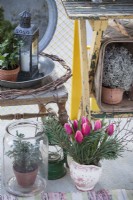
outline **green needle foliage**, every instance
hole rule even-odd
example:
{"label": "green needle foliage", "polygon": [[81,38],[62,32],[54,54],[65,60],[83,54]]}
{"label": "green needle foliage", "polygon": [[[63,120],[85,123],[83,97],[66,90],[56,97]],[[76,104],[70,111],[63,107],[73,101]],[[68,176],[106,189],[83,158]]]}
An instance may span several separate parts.
{"label": "green needle foliage", "polygon": [[40,152],[38,143],[33,144],[30,142],[28,142],[24,140],[23,141],[24,135],[20,133],[18,133],[15,135],[19,138],[13,141],[13,145],[11,145],[11,150],[9,150],[6,154],[9,158],[13,158],[13,165],[16,170],[22,173],[30,172],[35,170],[38,166],[39,163],[41,163],[42,157]]}
{"label": "green needle foliage", "polygon": [[[121,135],[117,132],[121,132],[119,128],[119,126],[114,126],[116,127],[115,131],[113,131],[109,136],[107,129],[108,125],[102,121],[102,125],[100,129],[96,130],[95,131],[93,127],[88,135],[84,135],[83,138],[82,142],[78,142],[75,137],[77,131],[79,131],[79,125],[77,130],[74,130],[73,123],[74,122],[70,122],[70,125],[72,129],[72,133],[68,134],[64,128],[59,122],[57,118],[49,118],[51,117],[43,119],[44,124],[45,132],[49,139],[49,143],[57,144],[65,150],[74,160],[80,164],[89,165],[96,165],[98,166],[100,160],[109,159],[107,160],[112,160],[116,159],[120,156],[122,156],[122,153],[125,151],[126,147],[125,142],[127,145],[127,138],[126,134],[123,136],[119,136]],[[81,119],[77,122],[82,126]],[[82,128],[80,128],[81,132]]]}
{"label": "green needle foliage", "polygon": [[49,118],[45,118],[43,119],[45,134],[47,135],[49,142],[49,144],[56,144],[60,146],[61,148],[65,149],[69,149],[70,145],[69,139],[67,135],[63,126],[61,125],[56,117],[47,117]]}

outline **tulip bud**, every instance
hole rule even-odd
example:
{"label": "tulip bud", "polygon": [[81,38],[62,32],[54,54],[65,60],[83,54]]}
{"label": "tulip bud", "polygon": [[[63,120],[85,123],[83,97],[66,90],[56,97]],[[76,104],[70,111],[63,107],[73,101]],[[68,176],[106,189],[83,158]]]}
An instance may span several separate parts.
{"label": "tulip bud", "polygon": [[78,122],[79,121],[75,120],[73,122],[73,127],[76,132],[78,128]]}
{"label": "tulip bud", "polygon": [[77,132],[76,130],[75,139],[78,143],[81,143],[83,140],[83,133],[82,135],[81,131],[78,130]]}
{"label": "tulip bud", "polygon": [[95,120],[94,129],[96,131],[102,128],[102,124],[101,120],[97,120],[96,122]]}
{"label": "tulip bud", "polygon": [[85,137],[85,135],[89,135],[91,130],[90,124],[89,126],[88,123],[84,123],[82,126],[82,133]]}
{"label": "tulip bud", "polygon": [[71,133],[72,135],[72,130],[71,126],[67,123],[65,123],[64,126],[66,133],[70,135]]}
{"label": "tulip bud", "polygon": [[107,128],[106,131],[109,136],[113,135],[114,131],[114,124],[110,124]]}
{"label": "tulip bud", "polygon": [[81,120],[82,121],[82,125],[85,123],[89,123],[89,121],[87,117],[83,116]]}

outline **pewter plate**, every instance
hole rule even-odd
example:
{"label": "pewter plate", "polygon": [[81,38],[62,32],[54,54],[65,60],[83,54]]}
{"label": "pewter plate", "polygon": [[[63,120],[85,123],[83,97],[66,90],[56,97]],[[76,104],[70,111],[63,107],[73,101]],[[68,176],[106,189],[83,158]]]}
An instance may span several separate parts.
{"label": "pewter plate", "polygon": [[0,84],[1,86],[13,89],[17,89],[32,88],[30,87],[36,88],[40,87],[51,82],[52,80],[52,76],[54,76],[55,72],[54,73],[55,66],[54,61],[53,63],[52,59],[51,59],[43,56],[39,56],[39,65],[38,63],[39,69],[39,73],[38,77],[35,78],[35,79],[27,81],[20,81],[15,82],[0,80]]}
{"label": "pewter plate", "polygon": [[13,23],[18,24],[19,24],[19,16],[18,16],[22,11],[27,10],[31,12],[32,22],[32,23],[37,25],[39,28],[39,36],[40,34],[39,43],[39,53],[45,49],[51,40],[54,34],[56,28],[57,20],[57,7],[55,1],[56,0],[0,0],[0,6],[2,6],[4,10],[4,14],[5,18]]}

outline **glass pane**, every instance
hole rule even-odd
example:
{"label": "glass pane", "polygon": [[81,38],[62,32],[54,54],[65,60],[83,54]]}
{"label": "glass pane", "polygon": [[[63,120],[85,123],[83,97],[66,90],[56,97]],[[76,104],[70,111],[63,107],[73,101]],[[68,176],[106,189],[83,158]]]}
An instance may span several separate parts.
{"label": "glass pane", "polygon": [[43,125],[37,122],[26,120],[19,120],[21,121],[10,124],[6,129],[6,133],[4,139],[4,153],[3,172],[4,180],[3,178],[5,189],[10,193],[19,196],[30,196],[34,195],[43,191],[46,186],[48,170],[48,142],[47,138],[44,133],[43,129]]}
{"label": "glass pane", "polygon": [[35,38],[32,43],[32,66],[37,66],[38,64],[38,38]]}
{"label": "glass pane", "polygon": [[21,71],[29,72],[30,70],[30,45],[31,47],[30,42],[30,37],[28,41],[28,36],[27,38],[23,38],[22,41],[22,43],[20,53],[20,66],[21,64],[20,68],[21,66]]}

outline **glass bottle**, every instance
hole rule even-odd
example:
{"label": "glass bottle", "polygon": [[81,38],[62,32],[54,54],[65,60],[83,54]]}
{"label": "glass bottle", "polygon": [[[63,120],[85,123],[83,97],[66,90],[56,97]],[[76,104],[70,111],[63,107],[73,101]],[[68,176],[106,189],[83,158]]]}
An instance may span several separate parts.
{"label": "glass bottle", "polygon": [[65,165],[66,161],[66,159],[64,155],[63,149],[57,145],[55,145],[49,144],[48,162],[48,180],[55,180],[61,178],[66,175],[67,170],[66,169]]}
{"label": "glass bottle", "polygon": [[48,141],[47,137],[44,133],[43,125],[38,122],[26,120],[22,120],[9,124],[6,128],[6,133],[3,140],[3,178],[4,184],[6,191],[14,195],[19,196],[31,196],[41,192],[46,188],[46,185],[48,173]]}

